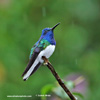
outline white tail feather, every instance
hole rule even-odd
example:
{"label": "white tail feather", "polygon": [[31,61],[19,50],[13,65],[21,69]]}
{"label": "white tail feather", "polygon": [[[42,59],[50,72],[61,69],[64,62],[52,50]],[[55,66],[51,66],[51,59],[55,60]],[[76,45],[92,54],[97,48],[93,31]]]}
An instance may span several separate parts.
{"label": "white tail feather", "polygon": [[30,68],[26,74],[24,75],[23,80],[27,80],[31,74],[35,67],[39,62],[37,59],[35,61]]}

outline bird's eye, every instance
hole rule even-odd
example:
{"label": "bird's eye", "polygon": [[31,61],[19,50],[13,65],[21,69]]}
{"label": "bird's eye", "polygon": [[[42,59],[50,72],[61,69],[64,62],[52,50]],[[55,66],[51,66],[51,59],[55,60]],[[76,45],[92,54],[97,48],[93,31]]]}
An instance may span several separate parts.
{"label": "bird's eye", "polygon": [[50,30],[45,30],[44,32],[44,36],[48,31]]}
{"label": "bird's eye", "polygon": [[50,30],[45,30],[45,32],[48,32]]}

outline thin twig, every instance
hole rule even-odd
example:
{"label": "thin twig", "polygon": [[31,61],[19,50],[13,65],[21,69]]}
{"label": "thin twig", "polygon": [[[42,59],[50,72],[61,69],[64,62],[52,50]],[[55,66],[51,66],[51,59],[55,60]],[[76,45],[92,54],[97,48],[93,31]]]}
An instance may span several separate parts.
{"label": "thin twig", "polygon": [[50,70],[58,82],[61,87],[63,88],[66,93],[70,98],[72,100],[76,100],[76,99],[73,95],[65,85],[63,81],[62,81],[57,73],[50,62],[49,61],[44,55],[42,58],[44,61],[44,62],[46,65]]}

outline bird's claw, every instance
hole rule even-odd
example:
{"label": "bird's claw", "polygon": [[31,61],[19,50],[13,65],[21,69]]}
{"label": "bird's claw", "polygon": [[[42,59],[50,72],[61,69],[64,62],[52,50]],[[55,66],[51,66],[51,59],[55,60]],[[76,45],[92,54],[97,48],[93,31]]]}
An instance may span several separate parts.
{"label": "bird's claw", "polygon": [[48,65],[48,63],[46,62],[42,63],[45,65]]}

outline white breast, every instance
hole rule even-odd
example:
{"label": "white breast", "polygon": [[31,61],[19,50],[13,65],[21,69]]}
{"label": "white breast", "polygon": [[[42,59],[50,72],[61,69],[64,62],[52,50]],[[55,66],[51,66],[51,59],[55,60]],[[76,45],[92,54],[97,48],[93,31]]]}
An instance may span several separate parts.
{"label": "white breast", "polygon": [[46,56],[44,57],[49,58],[53,53],[55,49],[55,45],[50,45],[48,46],[44,49],[44,50],[39,53],[41,54],[39,54],[37,59],[42,63],[43,63],[43,61],[42,56]]}

